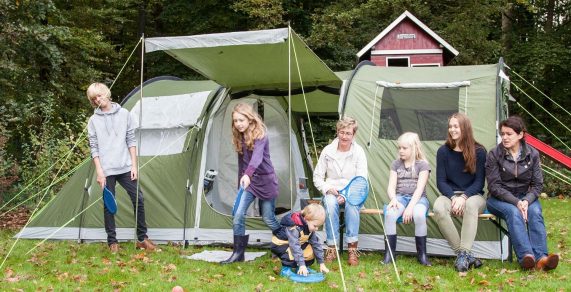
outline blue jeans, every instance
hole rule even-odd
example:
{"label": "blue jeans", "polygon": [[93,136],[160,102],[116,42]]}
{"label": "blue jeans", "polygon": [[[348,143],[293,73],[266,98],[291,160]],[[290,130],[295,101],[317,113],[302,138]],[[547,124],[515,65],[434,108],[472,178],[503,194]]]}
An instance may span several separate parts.
{"label": "blue jeans", "polygon": [[[401,204],[397,209],[393,209],[393,208],[385,210],[385,226],[387,235],[396,235],[396,224],[403,222],[402,215],[410,203],[412,196],[411,194],[402,194],[398,193],[400,194],[396,194],[396,198],[397,202]],[[415,236],[427,236],[427,227],[426,220],[427,212],[429,207],[429,203],[428,199],[424,196],[422,196],[415,205],[413,209],[413,221],[415,225]]]}
{"label": "blue jeans", "polygon": [[[489,212],[506,221],[512,244],[514,248],[517,257],[520,262],[526,254],[530,254],[534,256],[537,261],[548,254],[547,248],[546,233],[542,212],[542,208],[538,199],[528,206],[528,219],[527,226],[518,208],[513,204],[499,200],[491,196],[487,202],[487,207]],[[520,194],[518,198],[523,198],[526,194]]]}
{"label": "blue jeans", "polygon": [[[339,244],[339,211],[340,207],[337,201],[337,196],[328,194],[323,197],[323,204],[326,211],[326,215],[325,226],[327,238],[327,245],[332,246],[336,243]],[[360,215],[359,211],[363,205],[356,206],[346,203],[344,212],[346,233],[345,235],[347,243],[357,242],[358,238],[360,219]]]}
{"label": "blue jeans", "polygon": [[[245,191],[242,195],[235,215],[233,219],[233,234],[243,236],[245,235],[245,219],[247,210],[256,197],[250,192]],[[263,220],[268,227],[273,231],[281,227],[276,218],[275,213],[275,198],[270,200],[265,200],[259,199],[260,206]]]}

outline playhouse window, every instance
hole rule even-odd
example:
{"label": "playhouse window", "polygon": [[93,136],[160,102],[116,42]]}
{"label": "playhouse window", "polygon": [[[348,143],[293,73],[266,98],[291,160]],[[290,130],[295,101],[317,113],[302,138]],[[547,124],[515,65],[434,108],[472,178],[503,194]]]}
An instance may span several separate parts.
{"label": "playhouse window", "polygon": [[450,115],[458,111],[459,105],[459,88],[433,89],[413,89],[391,88],[383,88],[380,116],[379,131],[378,137],[382,139],[395,140],[404,132],[416,132],[422,141],[446,140],[448,126],[446,121]]}

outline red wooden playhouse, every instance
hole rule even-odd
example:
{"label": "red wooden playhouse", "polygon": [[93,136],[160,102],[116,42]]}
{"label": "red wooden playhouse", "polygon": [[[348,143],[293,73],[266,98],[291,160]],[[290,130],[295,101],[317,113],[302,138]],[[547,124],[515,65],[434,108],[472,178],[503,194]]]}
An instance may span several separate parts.
{"label": "red wooden playhouse", "polygon": [[405,11],[370,42],[357,53],[358,61],[369,60],[376,64],[377,66],[386,67],[392,66],[403,67],[437,66],[438,67],[447,65],[459,52],[409,12]]}

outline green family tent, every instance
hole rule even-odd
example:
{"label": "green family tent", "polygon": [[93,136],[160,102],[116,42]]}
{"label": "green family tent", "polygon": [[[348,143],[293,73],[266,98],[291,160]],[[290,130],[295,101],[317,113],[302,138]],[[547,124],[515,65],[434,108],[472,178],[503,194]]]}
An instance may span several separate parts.
{"label": "green family tent", "polygon": [[[359,123],[359,132],[356,138],[357,142],[364,147],[368,160],[369,174],[372,190],[365,204],[365,208],[378,208],[389,201],[386,193],[391,162],[397,158],[397,139],[403,132],[415,132],[419,134],[425,154],[432,169],[427,190],[427,195],[432,205],[439,195],[436,185],[436,151],[446,140],[448,129],[447,119],[452,113],[461,112],[468,114],[472,122],[475,138],[489,150],[497,144],[497,122],[507,117],[507,103],[509,83],[503,72],[503,60],[496,65],[433,67],[377,67],[366,62],[359,64],[348,81],[340,101],[341,114],[355,117]],[[491,221],[480,220],[477,237],[473,249],[476,256],[484,258],[507,258],[508,241],[506,236],[499,233],[498,228]],[[377,248],[384,245],[380,219],[378,216],[362,216],[359,240],[360,248]],[[428,252],[432,254],[447,255],[454,254],[441,234],[435,221],[431,219],[428,223]],[[399,224],[397,231],[400,239],[396,251],[416,252],[414,237],[414,226]]]}
{"label": "green family tent", "polygon": [[[505,115],[504,106],[505,87],[498,76],[502,65],[466,66],[435,68],[380,68],[363,64],[351,72],[333,73],[290,28],[268,30],[179,37],[150,38],[145,40],[145,52],[164,51],[212,81],[186,81],[175,78],[155,78],[144,83],[126,97],[123,104],[142,124],[136,128],[140,141],[140,185],[145,195],[146,218],[150,237],[158,242],[175,241],[193,244],[223,244],[232,242],[232,208],[237,188],[237,156],[231,145],[231,110],[236,103],[245,102],[253,105],[267,125],[272,159],[279,179],[280,193],[276,207],[277,214],[300,209],[301,199],[309,198],[303,182],[307,180],[311,191],[312,159],[309,154],[311,134],[303,125],[309,114],[349,115],[357,118],[360,124],[357,140],[365,148],[369,161],[369,169],[372,191],[365,206],[372,209],[387,201],[385,194],[389,165],[396,155],[395,138],[404,131],[414,131],[420,133],[432,167],[437,147],[442,144],[446,133],[446,119],[451,112],[464,111],[472,118],[477,139],[489,148],[496,144],[496,122]],[[103,241],[107,238],[103,226],[101,190],[96,183],[92,163],[86,160],[57,195],[47,204],[17,236],[24,238],[45,238],[87,241]],[[488,221],[480,225],[476,246],[477,255],[486,258],[503,258],[501,250],[506,250],[506,240],[499,241],[497,229]],[[134,216],[128,196],[118,187],[117,235],[120,240],[134,239]],[[383,232],[378,216],[362,215],[360,246],[366,249],[384,249]],[[262,222],[257,204],[252,204],[246,223],[251,245],[267,246],[271,240],[271,233]],[[453,254],[430,219],[429,230],[429,254]],[[399,243],[399,251],[414,251],[413,239],[406,236]],[[432,174],[428,192],[431,202],[436,198],[435,178]],[[400,226],[399,233],[413,236],[411,227]]]}

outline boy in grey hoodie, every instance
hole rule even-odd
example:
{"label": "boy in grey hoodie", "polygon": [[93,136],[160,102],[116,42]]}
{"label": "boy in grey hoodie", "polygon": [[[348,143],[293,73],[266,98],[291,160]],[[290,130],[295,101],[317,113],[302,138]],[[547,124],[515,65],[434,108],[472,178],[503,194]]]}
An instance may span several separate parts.
{"label": "boy in grey hoodie", "polygon": [[[87,97],[91,104],[95,108],[94,113],[90,118],[88,124],[88,131],[91,153],[97,174],[97,182],[102,189],[106,186],[115,195],[115,186],[117,182],[126,190],[130,197],[134,208],[137,209],[137,248],[142,248],[148,250],[155,250],[155,245],[146,237],[147,229],[145,221],[144,203],[142,191],[139,190],[137,200],[137,181],[138,175],[134,121],[129,112],[118,104],[111,101],[111,92],[105,84],[99,83],[92,83],[87,90]],[[119,248],[116,237],[115,218],[104,206],[104,218],[107,242],[112,253],[116,253]]]}

